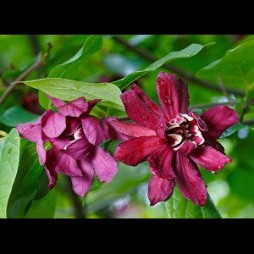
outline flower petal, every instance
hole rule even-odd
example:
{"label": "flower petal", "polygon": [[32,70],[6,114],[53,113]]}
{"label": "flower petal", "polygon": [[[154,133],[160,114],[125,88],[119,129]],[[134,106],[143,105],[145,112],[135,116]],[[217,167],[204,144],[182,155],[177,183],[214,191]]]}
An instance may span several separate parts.
{"label": "flower petal", "polygon": [[48,97],[51,101],[53,105],[57,108],[63,105],[65,105],[65,102],[60,99],[52,97],[52,96],[47,95]]}
{"label": "flower petal", "polygon": [[54,138],[57,137],[65,130],[66,126],[66,119],[63,115],[54,112],[51,110],[46,111],[46,112],[42,118],[41,122],[42,124],[42,129],[45,135],[50,138]]}
{"label": "flower petal", "polygon": [[175,172],[176,178],[177,183],[181,192],[187,199],[191,199],[194,203],[200,206],[201,206],[205,205],[206,201],[206,187],[201,175],[198,169],[196,164],[189,158],[177,152],[177,156]]}
{"label": "flower petal", "polygon": [[81,118],[68,117],[67,115],[66,120],[66,128],[64,132],[65,135],[69,136],[73,134],[74,134],[74,131],[75,133],[81,124],[80,119]]}
{"label": "flower petal", "polygon": [[41,123],[40,125],[41,119],[39,119],[35,122],[23,124],[20,124],[16,126],[16,128],[22,137],[27,139],[33,142],[37,142],[41,137]]}
{"label": "flower petal", "polygon": [[77,162],[73,157],[64,152],[60,151],[57,151],[56,155],[56,159],[57,163],[56,162],[55,172],[59,173],[63,173],[70,176],[83,176],[83,175],[80,168],[78,167]]}
{"label": "flower petal", "polygon": [[81,160],[85,158],[94,152],[94,146],[91,145],[85,137],[82,138],[77,140],[72,143],[73,144],[68,145],[65,151],[65,152],[76,160]]}
{"label": "flower petal", "polygon": [[89,190],[91,186],[92,180],[94,178],[90,179],[86,177],[71,177],[72,185],[72,187],[75,193],[80,196],[82,197],[86,196],[85,195]]}
{"label": "flower petal", "polygon": [[117,160],[119,160],[124,163],[131,166],[135,166],[145,160],[153,151],[161,146],[160,139],[156,136],[151,136],[149,137],[142,137],[134,138],[130,140],[124,142],[118,145],[114,155]]}
{"label": "flower petal", "polygon": [[98,177],[99,181],[104,182],[110,182],[113,178],[115,175],[117,171],[117,163],[115,159],[107,152],[105,152],[102,148],[98,147],[97,148],[95,154],[92,160],[92,162],[95,172]]}
{"label": "flower petal", "polygon": [[57,159],[56,155],[56,151],[54,149],[50,149],[52,150],[47,151],[46,156],[46,161],[45,166],[44,168],[48,177],[49,181],[49,188],[51,189],[56,185],[57,179],[57,173],[55,171],[55,167],[57,162],[56,159]]}
{"label": "flower petal", "polygon": [[131,87],[131,88],[138,96],[147,106],[148,108],[156,113],[161,116],[163,115],[163,113],[160,107],[154,102],[144,93],[142,89],[141,89],[135,84],[134,83]]}
{"label": "flower petal", "polygon": [[168,119],[169,120],[173,118],[179,113],[187,113],[189,105],[189,96],[188,92],[187,83],[181,79],[177,79],[176,75],[172,74],[168,74],[161,72],[160,72],[157,79],[157,91],[160,101],[162,108],[163,109],[165,114]]}
{"label": "flower petal", "polygon": [[172,168],[173,162],[173,157],[174,153],[172,149],[167,145],[166,144],[161,146],[157,149],[157,150],[150,155],[149,155],[147,160],[149,161],[151,171],[159,177],[162,178],[172,178],[174,177],[174,173]]}
{"label": "flower petal", "polygon": [[58,107],[58,112],[65,116],[78,117],[83,113],[87,111],[88,107],[88,103],[85,101],[83,97],[81,97],[67,103],[64,105]]}
{"label": "flower petal", "polygon": [[39,159],[39,163],[42,165],[44,165],[46,161],[46,152],[44,148],[42,139],[39,139],[37,143],[36,144],[36,149]]}
{"label": "flower petal", "polygon": [[101,99],[95,99],[88,102],[88,109],[86,113],[89,114],[90,114],[90,113],[93,108],[97,103],[101,102]]}
{"label": "flower petal", "polygon": [[78,163],[77,161],[79,167],[83,173],[83,177],[84,176],[90,177],[88,178],[94,177],[94,169],[92,163],[92,161],[91,160],[86,158],[86,159],[79,160]]}
{"label": "flower petal", "polygon": [[[110,136],[113,136],[113,138],[123,140],[127,140],[131,138],[145,136],[155,136],[156,134],[157,133],[153,130],[142,126],[135,123],[128,123],[116,120],[117,119],[113,119],[111,120],[107,120],[108,125],[112,127],[114,131],[115,135],[110,134]],[[112,133],[112,131],[108,131],[111,133]]]}
{"label": "flower petal", "polygon": [[154,175],[153,175],[150,180],[148,187],[148,197],[150,201],[150,205],[152,206],[158,203],[159,202],[164,201],[169,198],[173,191],[174,187],[174,179],[167,179],[159,178],[158,176]]}
{"label": "flower petal", "polygon": [[193,142],[189,141],[184,141],[181,145],[173,149],[180,153],[186,155],[190,154],[196,147],[196,146]]}
{"label": "flower petal", "polygon": [[83,177],[73,177],[71,178],[74,192],[78,195],[80,196],[84,196],[89,190],[91,186],[94,176],[94,170],[92,164],[87,160],[80,160],[79,162],[78,160],[78,165],[81,169],[83,173]]}
{"label": "flower petal", "polygon": [[54,138],[53,138],[49,140],[50,142],[54,148],[54,149],[58,150],[62,150],[63,148],[68,147],[69,144],[71,144],[71,142],[68,137],[65,137],[61,135],[60,137]]}
{"label": "flower petal", "polygon": [[208,133],[206,133],[207,136],[211,138],[219,138],[224,131],[231,126],[235,124],[239,121],[239,118],[236,111],[235,110],[228,107],[228,106],[223,105],[221,106],[217,106],[207,110],[201,116],[201,118],[205,121],[208,128]]}
{"label": "flower petal", "polygon": [[223,168],[224,165],[232,161],[231,160],[231,159],[219,151],[215,149],[211,146],[203,145],[205,146],[199,146],[192,152],[190,156],[195,162],[209,171],[217,171]]}
{"label": "flower petal", "polygon": [[82,119],[82,125],[84,133],[88,141],[92,144],[97,146],[98,145],[108,138],[109,138],[108,129],[108,125],[102,120],[96,118],[92,116],[87,116]]}
{"label": "flower petal", "polygon": [[158,137],[162,140],[166,140],[166,135],[165,128],[166,130],[166,125],[165,121],[160,121],[159,125],[157,126],[156,133]]}
{"label": "flower petal", "polygon": [[126,91],[128,92],[124,92],[121,96],[121,98],[125,107],[126,112],[129,117],[137,123],[145,127],[150,128],[156,130],[156,128],[160,120],[160,119],[157,114],[149,108],[147,106],[138,96],[134,91]]}
{"label": "flower petal", "polygon": [[189,110],[188,115],[195,119],[195,120],[192,121],[196,121],[198,125],[199,129],[201,129],[203,131],[208,131],[208,128],[206,124],[202,118],[196,113],[191,111],[190,112]]}
{"label": "flower petal", "polygon": [[219,142],[214,139],[210,139],[206,137],[205,138],[205,143],[203,144],[210,146],[211,146],[215,149],[219,151],[224,154],[225,154],[224,152],[224,148]]}

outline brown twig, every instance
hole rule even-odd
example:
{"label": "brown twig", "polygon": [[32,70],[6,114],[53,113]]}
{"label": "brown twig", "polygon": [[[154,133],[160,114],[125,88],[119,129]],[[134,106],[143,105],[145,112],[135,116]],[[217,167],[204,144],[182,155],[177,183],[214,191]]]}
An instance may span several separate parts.
{"label": "brown twig", "polygon": [[30,42],[32,51],[34,56],[36,56],[40,51],[40,47],[37,35],[28,35],[28,38]]}
{"label": "brown twig", "polygon": [[[187,80],[192,82],[200,86],[205,87],[212,90],[221,91],[221,87],[219,84],[215,84],[205,80],[201,79],[198,78],[191,73],[184,70],[178,67],[174,66],[170,64],[166,64],[162,66],[168,70],[175,73],[180,76]],[[120,36],[116,35],[112,36],[112,38],[117,42],[122,45],[126,48],[140,56],[145,59],[151,62],[155,62],[157,59],[153,55],[146,51],[130,44]],[[237,96],[242,96],[242,98],[245,94],[244,92],[237,89],[231,88],[226,88],[226,91]]]}
{"label": "brown twig", "polygon": [[75,214],[76,218],[85,218],[85,211],[83,206],[79,198],[75,193],[72,188],[72,183],[70,177],[66,177],[67,185],[69,194],[73,204],[75,210]]}
{"label": "brown twig", "polygon": [[44,64],[45,56],[45,55],[41,53],[38,57],[34,64],[31,66],[20,75],[14,82],[10,84],[2,95],[0,99],[0,103],[1,105],[11,92],[16,86],[18,83],[18,82],[23,80],[33,71],[37,69],[43,65]]}

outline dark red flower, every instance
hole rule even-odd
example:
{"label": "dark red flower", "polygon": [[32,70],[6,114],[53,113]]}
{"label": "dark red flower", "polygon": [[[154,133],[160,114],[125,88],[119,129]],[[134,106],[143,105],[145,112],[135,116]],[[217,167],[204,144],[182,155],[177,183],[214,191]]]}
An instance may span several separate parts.
{"label": "dark red flower", "polygon": [[236,111],[226,106],[217,106],[206,111],[200,116],[189,110],[189,98],[187,85],[182,79],[178,79],[175,75],[161,72],[158,76],[157,83],[157,91],[159,96],[161,107],[154,103],[136,84],[132,85],[132,90],[124,93],[121,97],[128,115],[135,123],[126,123],[115,120],[111,120],[111,125],[118,133],[118,138],[125,141],[118,146],[115,152],[115,158],[128,165],[134,166],[146,160],[149,162],[152,175],[148,188],[148,195],[151,205],[153,205],[170,197],[172,193],[176,181],[182,194],[188,199],[201,206],[206,203],[206,186],[198,169],[197,164],[212,172],[218,171],[227,163],[232,161],[224,153],[224,149],[216,140],[222,134],[224,130],[238,122],[238,117]]}
{"label": "dark red flower", "polygon": [[[40,164],[43,165],[49,178],[49,188],[53,188],[57,180],[57,173],[62,173],[71,177],[73,189],[78,195],[83,196],[87,193],[96,174],[101,182],[110,182],[117,171],[117,163],[113,157],[99,146],[103,141],[109,138],[109,131],[106,119],[102,120],[88,114],[92,109],[100,100],[95,100],[88,102],[81,98],[65,103],[63,101],[51,97],[50,99],[59,112],[48,110],[40,117],[39,120],[33,123],[21,124],[17,126],[17,129],[22,136],[30,141],[35,142]],[[46,152],[44,145],[48,141],[53,147]]]}

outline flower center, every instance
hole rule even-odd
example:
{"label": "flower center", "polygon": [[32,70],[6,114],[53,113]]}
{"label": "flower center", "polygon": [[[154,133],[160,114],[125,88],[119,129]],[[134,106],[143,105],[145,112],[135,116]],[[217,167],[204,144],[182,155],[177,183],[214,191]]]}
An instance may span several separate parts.
{"label": "flower center", "polygon": [[187,141],[192,142],[195,146],[195,147],[204,143],[204,139],[200,130],[196,119],[186,114],[178,114],[177,116],[166,123],[166,130],[165,130],[167,142],[172,146],[175,151],[179,149],[184,142]]}
{"label": "flower center", "polygon": [[69,145],[70,147],[70,145],[78,140],[83,137],[83,132],[81,127],[79,127],[72,135],[68,136],[69,141],[68,144],[65,145],[63,149],[64,150],[66,150]]}

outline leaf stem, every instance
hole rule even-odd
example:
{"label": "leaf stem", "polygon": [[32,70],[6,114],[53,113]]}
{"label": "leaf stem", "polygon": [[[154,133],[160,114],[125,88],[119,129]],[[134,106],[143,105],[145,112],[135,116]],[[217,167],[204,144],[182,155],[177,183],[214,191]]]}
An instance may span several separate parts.
{"label": "leaf stem", "polygon": [[[173,72],[187,80],[193,82],[198,85],[212,90],[221,91],[222,88],[221,85],[212,83],[208,81],[201,79],[198,78],[191,73],[184,70],[183,69],[170,64],[166,64],[162,66],[168,70]],[[120,36],[116,35],[112,36],[112,38],[117,42],[122,45],[129,50],[135,53],[144,59],[145,59],[151,62],[155,62],[157,59],[151,53],[140,48],[136,46],[134,46],[130,44]],[[237,89],[231,88],[225,88],[225,91],[234,95],[244,97],[245,93],[242,91]]]}

